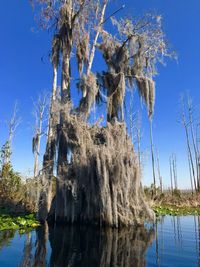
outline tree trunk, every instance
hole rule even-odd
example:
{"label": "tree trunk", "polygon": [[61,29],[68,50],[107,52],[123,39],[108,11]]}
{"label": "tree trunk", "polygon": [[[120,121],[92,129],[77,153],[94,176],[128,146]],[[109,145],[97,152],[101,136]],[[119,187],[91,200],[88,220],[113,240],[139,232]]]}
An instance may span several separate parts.
{"label": "tree trunk", "polygon": [[172,167],[172,159],[170,156],[169,160],[170,170],[170,174],[171,188],[171,192],[173,196],[173,180]]}
{"label": "tree trunk", "polygon": [[39,171],[39,162],[40,146],[41,141],[42,127],[42,119],[40,116],[39,130],[37,134],[38,134],[38,141],[35,153],[34,166],[34,178],[38,177]]}
{"label": "tree trunk", "polygon": [[156,193],[156,181],[155,168],[155,164],[154,151],[153,136],[152,121],[150,118],[150,136],[151,152],[152,166],[153,182],[154,189],[153,191],[155,195]]}
{"label": "tree trunk", "polygon": [[193,122],[192,107],[191,100],[188,99],[188,106],[189,118],[190,126],[192,141],[194,152],[195,161],[196,169],[196,176],[197,188],[199,191],[200,187],[199,173],[198,160],[198,150],[195,136],[193,123],[195,122]]}
{"label": "tree trunk", "polygon": [[[72,41],[72,31],[70,27],[64,30],[65,35],[63,36],[62,61],[63,59],[62,68],[62,75],[61,98],[61,103],[60,118],[58,151],[57,172],[56,190],[55,209],[55,219],[56,221],[60,219],[65,220],[66,215],[67,203],[67,192],[66,185],[68,182],[68,175],[66,166],[67,162],[67,155],[69,148],[64,133],[65,124],[67,123],[70,110],[69,108],[70,104],[70,79],[71,75],[70,70],[70,61],[73,42]],[[69,23],[70,25],[70,20]]]}
{"label": "tree trunk", "polygon": [[192,195],[194,192],[193,183],[192,178],[192,174],[190,161],[189,151],[188,154],[188,159],[189,169],[190,181],[191,185]]}
{"label": "tree trunk", "polygon": [[[39,205],[38,215],[38,219],[43,222],[47,219],[50,210],[52,198],[52,182],[55,160],[56,153],[57,131],[57,126],[59,123],[58,110],[57,87],[57,66],[53,66],[53,80],[52,95],[50,107],[49,118],[49,122],[47,140],[45,153],[43,158],[42,181],[42,186],[40,194]],[[40,186],[38,183],[38,190],[40,190]]]}
{"label": "tree trunk", "polygon": [[95,54],[96,46],[98,39],[100,33],[102,29],[102,26],[104,19],[106,8],[108,1],[109,0],[105,0],[104,3],[102,10],[100,21],[98,27],[98,29],[96,33],[92,47],[90,56],[88,64],[87,72],[86,72],[88,76],[92,68],[92,64],[94,59]]}
{"label": "tree trunk", "polygon": [[[68,114],[60,134],[60,140],[58,170],[57,189],[55,203],[52,203],[52,209],[49,215],[49,220],[59,222],[72,224],[75,223],[84,223],[104,225],[115,227],[125,226],[143,223],[145,219],[154,220],[154,214],[145,201],[142,189],[140,183],[140,176],[136,157],[134,155],[133,146],[131,141],[126,134],[126,130],[123,124],[108,124],[107,128],[100,128],[97,126],[90,127],[78,117]],[[68,148],[72,153],[71,161],[68,160],[67,154]],[[120,138],[115,137],[120,136]]]}
{"label": "tree trunk", "polygon": [[157,150],[157,165],[158,175],[160,183],[160,188],[162,194],[163,191],[162,177],[162,175],[161,177],[160,168],[160,164],[158,152]]}

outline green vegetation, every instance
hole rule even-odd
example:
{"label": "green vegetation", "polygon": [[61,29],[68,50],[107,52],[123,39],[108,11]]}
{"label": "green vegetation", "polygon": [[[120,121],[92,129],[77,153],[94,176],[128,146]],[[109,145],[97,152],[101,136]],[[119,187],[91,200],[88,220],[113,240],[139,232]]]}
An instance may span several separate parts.
{"label": "green vegetation", "polygon": [[10,160],[11,153],[9,145],[7,141],[6,144],[0,148],[0,215],[2,208],[9,210],[8,214],[28,214],[36,212],[36,201],[37,181],[34,179],[28,178],[30,179],[24,179],[19,173],[14,170]]}
{"label": "green vegetation", "polygon": [[159,206],[153,206],[153,209],[156,214],[156,216],[165,215],[175,216],[182,215],[200,215],[200,206],[194,207],[178,207],[174,205],[165,205],[163,204]]}
{"label": "green vegetation", "polygon": [[40,225],[35,216],[34,211],[35,203],[30,191],[32,187],[30,181],[24,182],[18,172],[14,171],[12,165],[10,161],[11,152],[9,143],[7,142],[0,150],[0,231],[5,230],[10,230],[12,231],[17,230],[21,233],[31,230],[39,226]]}
{"label": "green vegetation", "polygon": [[24,232],[30,230],[31,230],[41,225],[39,223],[36,219],[35,214],[21,214],[20,216],[16,215],[12,215],[8,213],[5,209],[1,209],[0,212],[0,231],[5,230],[20,230],[20,232]]}

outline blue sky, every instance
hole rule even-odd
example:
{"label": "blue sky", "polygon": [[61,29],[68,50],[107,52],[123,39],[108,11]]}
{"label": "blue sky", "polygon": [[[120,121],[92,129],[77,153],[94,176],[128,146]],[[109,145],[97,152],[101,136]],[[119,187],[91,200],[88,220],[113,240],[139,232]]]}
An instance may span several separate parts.
{"label": "blue sky", "polygon": [[[117,0],[110,9],[115,10],[117,6],[124,4],[126,5],[120,15],[134,15],[148,11],[155,11],[163,15],[163,27],[167,37],[173,48],[177,51],[178,57],[178,62],[174,61],[168,61],[165,67],[159,65],[159,76],[156,77],[156,102],[154,120],[153,125],[155,145],[159,151],[160,157],[161,171],[166,185],[169,185],[169,173],[168,160],[171,153],[177,153],[178,175],[178,182],[181,188],[189,186],[188,167],[186,155],[185,136],[181,125],[177,122],[179,117],[179,98],[181,93],[185,91],[189,91],[197,107],[200,102],[199,78],[200,72],[199,61],[200,63],[200,32],[199,28],[200,22],[200,0],[174,0],[125,0],[127,1]],[[27,0],[12,0],[10,1],[2,1],[0,11],[0,30],[1,36],[0,49],[1,53],[0,62],[0,146],[5,142],[7,135],[7,130],[5,121],[10,118],[15,100],[18,99],[22,123],[18,129],[14,140],[12,160],[15,168],[23,173],[28,173],[32,168],[33,159],[31,151],[31,141],[33,120],[31,116],[32,108],[32,102],[31,98],[36,98],[38,93],[42,90],[51,90],[52,74],[51,66],[48,61],[48,56],[50,49],[51,37],[49,33],[37,29],[32,10]],[[147,116],[144,108],[143,113],[143,151],[149,151],[149,136]],[[151,183],[152,179],[151,171],[149,163],[150,157],[146,157],[143,183],[147,184]]]}

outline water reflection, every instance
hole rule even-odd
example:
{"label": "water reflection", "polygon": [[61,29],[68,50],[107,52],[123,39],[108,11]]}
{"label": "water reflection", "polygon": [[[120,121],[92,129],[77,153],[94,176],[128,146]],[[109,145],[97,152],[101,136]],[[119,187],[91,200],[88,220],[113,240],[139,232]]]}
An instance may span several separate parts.
{"label": "water reflection", "polygon": [[23,255],[22,262],[20,266],[23,267],[27,267],[32,266],[32,260],[33,256],[32,253],[33,245],[31,233],[28,233],[26,236],[25,244],[24,246]]}
{"label": "water reflection", "polygon": [[[146,266],[145,259],[145,254],[149,246],[155,238],[155,234],[153,229],[148,230],[142,226],[135,229],[123,230],[110,229],[98,230],[93,228],[81,227],[58,227],[50,228],[46,225],[37,230],[36,246],[34,250],[33,243],[29,236],[25,243],[23,259],[20,266],[24,267],[27,266],[41,267],[45,266],[58,267],[86,267],[90,266],[99,267],[118,267],[116,266],[129,267],[134,266],[139,267]],[[47,257],[47,248],[50,243],[51,251],[50,256]],[[33,254],[33,249],[34,251],[34,257]]]}
{"label": "water reflection", "polygon": [[6,246],[9,246],[11,241],[13,238],[15,234],[15,231],[13,230],[8,230],[6,231],[0,231],[0,251],[1,249],[2,248]]}
{"label": "water reflection", "polygon": [[21,234],[17,231],[0,231],[0,266],[7,267],[21,266],[22,267],[44,267],[48,266],[53,267],[72,267],[76,266],[85,267],[100,267],[158,266],[174,266],[193,267],[200,266],[200,217],[196,216],[184,216],[178,217],[167,216],[159,218],[154,226],[154,230],[148,230],[142,227],[136,229],[119,231],[115,230],[100,230],[83,227],[57,227],[48,229],[47,225],[27,234]]}

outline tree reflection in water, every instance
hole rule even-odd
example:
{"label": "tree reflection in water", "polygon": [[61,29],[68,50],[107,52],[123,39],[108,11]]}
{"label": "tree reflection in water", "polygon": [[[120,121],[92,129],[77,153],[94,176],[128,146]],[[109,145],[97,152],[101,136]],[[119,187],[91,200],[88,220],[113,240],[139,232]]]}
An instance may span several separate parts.
{"label": "tree reflection in water", "polygon": [[[156,237],[153,229],[149,230],[141,226],[141,227],[120,230],[114,229],[104,229],[100,230],[95,228],[81,227],[60,227],[62,226],[50,228],[46,225],[39,228],[36,232],[36,237],[35,248],[29,244],[31,242],[25,242],[24,255],[20,266],[25,266],[24,261],[31,263],[26,267],[42,267],[46,266],[55,267],[101,267],[130,267],[134,266],[137,267],[146,266],[145,261],[145,254],[148,247]],[[51,248],[50,256],[47,257],[47,252],[48,240]],[[31,257],[31,262],[27,259]],[[29,249],[25,248],[29,245]],[[30,251],[31,246],[32,251]]]}

